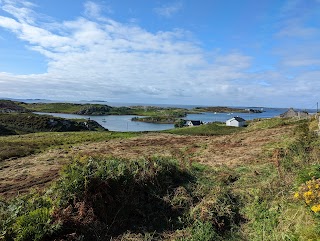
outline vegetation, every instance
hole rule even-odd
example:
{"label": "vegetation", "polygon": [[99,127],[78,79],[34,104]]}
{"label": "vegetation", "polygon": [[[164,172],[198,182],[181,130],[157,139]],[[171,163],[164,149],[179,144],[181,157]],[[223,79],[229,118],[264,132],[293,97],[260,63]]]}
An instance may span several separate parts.
{"label": "vegetation", "polygon": [[100,130],[106,130],[95,121],[69,120],[50,116],[42,115],[38,115],[30,113],[7,113],[5,114],[0,114],[0,124],[4,127],[1,129],[0,127],[0,135],[9,134],[16,134],[14,133],[22,134],[35,132],[52,131],[82,131],[89,130],[93,131]]}
{"label": "vegetation", "polygon": [[167,108],[148,106],[119,107],[112,107],[107,105],[97,104],[85,104],[63,103],[28,103],[16,102],[17,105],[26,109],[30,111],[36,112],[59,113],[75,114],[84,115],[132,115],[155,116],[164,116],[181,117],[185,116],[188,110],[179,108]]}
{"label": "vegetation", "polygon": [[248,121],[249,125],[248,128],[250,131],[262,129],[267,129],[284,126],[291,125],[295,125],[300,122],[305,122],[305,120],[301,120],[301,121],[295,119],[289,118],[280,118],[274,117],[276,118],[266,119],[257,119],[252,121]]}
{"label": "vegetation", "polygon": [[0,234],[4,240],[50,240],[71,238],[75,240],[94,240],[121,239],[125,237],[152,235],[152,239],[179,238],[186,240],[207,240],[212,237],[222,240],[230,236],[239,226],[242,220],[239,210],[238,198],[231,193],[228,186],[215,179],[213,170],[198,164],[189,166],[172,159],[158,158],[135,160],[127,160],[95,158],[77,159],[64,168],[60,180],[43,195],[33,194],[7,202],[2,202],[0,212],[1,217]]}
{"label": "vegetation", "polygon": [[1,125],[0,126],[0,136],[13,135],[17,134],[16,133],[16,132],[5,127]]}
{"label": "vegetation", "polygon": [[182,119],[178,118],[180,119],[176,119],[174,123],[174,127],[177,128],[181,128],[185,126],[186,122],[186,120]]}
{"label": "vegetation", "polygon": [[150,123],[165,124],[173,124],[176,120],[176,118],[175,117],[159,116],[155,116],[151,117],[134,117],[133,116],[132,121],[137,121]]}
{"label": "vegetation", "polygon": [[164,132],[169,133],[181,135],[198,135],[202,136],[219,135],[225,135],[239,132],[240,131],[244,130],[244,128],[226,126],[225,124],[212,123],[193,127],[185,127],[169,130],[164,131]]}
{"label": "vegetation", "polygon": [[[242,211],[245,215],[248,222],[242,226],[242,230],[247,236],[249,240],[319,240],[320,235],[319,230],[320,220],[316,215],[311,213],[302,205],[298,202],[294,202],[294,191],[297,190],[297,185],[301,185],[301,180],[310,184],[313,177],[318,175],[314,168],[319,165],[319,139],[308,127],[309,121],[305,120],[296,123],[296,127],[292,136],[283,143],[280,143],[281,147],[276,142],[272,153],[269,152],[270,158],[270,162],[257,165],[240,166],[235,172],[241,174],[239,180],[235,183],[234,190],[246,199],[246,204]],[[273,120],[266,120],[265,127],[267,124],[274,125]],[[320,191],[312,190],[319,195]],[[298,192],[303,192],[303,187]],[[297,191],[295,195],[297,197]]]}
{"label": "vegetation", "polygon": [[19,103],[8,100],[0,100],[0,113],[7,113],[20,112],[18,113],[30,112],[30,111],[23,107]]}
{"label": "vegetation", "polygon": [[[157,109],[159,110],[155,113],[149,112],[149,115],[151,116],[143,117],[136,117],[132,118],[132,121],[138,121],[150,123],[167,124],[173,124],[179,119],[177,118],[185,117],[187,113],[186,110],[185,110],[169,108],[167,109]],[[146,114],[148,113],[143,113]]]}
{"label": "vegetation", "polygon": [[[245,135],[252,136],[252,141],[258,141],[255,135],[264,130],[272,130],[278,132],[284,129],[288,131],[276,142],[268,143],[254,159],[235,163],[231,166],[212,163],[212,167],[200,164],[191,159],[192,148],[179,149],[178,157],[152,157],[123,159],[98,155],[93,157],[83,156],[74,157],[73,161],[65,165],[58,180],[42,193],[33,192],[28,195],[0,201],[0,240],[162,240],[313,240],[320,240],[320,211],[319,206],[320,186],[320,139],[316,132],[315,120],[270,119],[250,122],[248,128],[235,128],[214,124],[170,130],[165,132],[192,135],[206,135],[206,145],[218,145],[220,140],[221,148],[248,144],[240,141]],[[36,144],[31,148],[36,151],[78,143],[116,138],[124,138],[138,134],[132,133],[86,132],[71,133],[44,133],[18,136],[0,137],[0,148],[5,145],[17,152],[19,146]],[[232,134],[231,137],[208,137],[212,135]],[[151,139],[146,136],[143,145]],[[206,150],[206,146],[201,144],[200,149]],[[236,139],[237,142],[226,144]],[[250,152],[250,144],[246,148]]]}
{"label": "vegetation", "polygon": [[124,133],[102,132],[62,132],[64,133],[54,132],[47,133],[43,133],[29,134],[25,135],[0,137],[0,161],[4,160],[4,159],[21,157],[37,153],[44,151],[48,149],[69,147],[71,145],[88,142],[108,140],[118,138],[126,138],[136,136],[139,134],[137,133]]}
{"label": "vegetation", "polygon": [[214,107],[197,107],[193,109],[194,111],[201,112],[210,112],[227,113],[233,113],[231,112],[240,113],[261,113],[263,112],[261,110],[253,109],[251,109],[236,108],[228,107],[216,106]]}

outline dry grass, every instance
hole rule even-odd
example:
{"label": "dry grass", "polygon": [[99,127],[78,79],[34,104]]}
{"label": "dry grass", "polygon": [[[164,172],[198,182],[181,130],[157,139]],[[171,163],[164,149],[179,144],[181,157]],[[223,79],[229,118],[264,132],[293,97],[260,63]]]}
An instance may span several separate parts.
{"label": "dry grass", "polygon": [[32,188],[42,188],[53,180],[57,178],[62,165],[75,156],[94,156],[98,155],[119,157],[122,158],[135,158],[155,156],[160,156],[173,157],[206,164],[213,166],[227,165],[228,166],[237,166],[246,163],[265,162],[266,158],[262,153],[265,146],[279,142],[292,130],[293,126],[283,126],[275,128],[236,133],[225,136],[183,136],[168,134],[151,133],[132,138],[122,139],[115,139],[87,144],[81,144],[73,145],[68,148],[60,149],[52,149],[43,153],[15,159],[5,160],[0,163],[0,197],[10,197],[20,193],[28,192]]}

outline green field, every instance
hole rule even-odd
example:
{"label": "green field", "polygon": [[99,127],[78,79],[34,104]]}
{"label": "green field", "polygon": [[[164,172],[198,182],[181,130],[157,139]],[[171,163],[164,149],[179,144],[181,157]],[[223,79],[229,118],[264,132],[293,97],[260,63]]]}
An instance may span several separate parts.
{"label": "green field", "polygon": [[0,137],[0,161],[5,159],[21,157],[41,152],[49,149],[53,149],[58,147],[63,148],[63,147],[81,143],[85,143],[101,141],[105,141],[116,138],[126,138],[133,137],[139,135],[138,133],[132,133],[97,132],[43,132],[41,133],[30,134],[15,136],[4,136]]}

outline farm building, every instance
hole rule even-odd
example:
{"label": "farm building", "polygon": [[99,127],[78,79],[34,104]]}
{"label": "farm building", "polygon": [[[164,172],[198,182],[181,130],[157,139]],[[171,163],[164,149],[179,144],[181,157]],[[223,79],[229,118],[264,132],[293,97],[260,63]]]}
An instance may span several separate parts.
{"label": "farm building", "polygon": [[226,125],[229,126],[242,127],[246,125],[246,121],[243,118],[239,117],[234,117],[226,121]]}
{"label": "farm building", "polygon": [[189,126],[198,126],[203,124],[202,121],[196,120],[198,121],[189,120],[185,122],[187,123],[184,125]]}
{"label": "farm building", "polygon": [[291,118],[293,117],[304,118],[308,116],[308,112],[304,111],[296,111],[292,108],[290,108],[290,109],[282,114],[280,114],[280,117],[283,118]]}

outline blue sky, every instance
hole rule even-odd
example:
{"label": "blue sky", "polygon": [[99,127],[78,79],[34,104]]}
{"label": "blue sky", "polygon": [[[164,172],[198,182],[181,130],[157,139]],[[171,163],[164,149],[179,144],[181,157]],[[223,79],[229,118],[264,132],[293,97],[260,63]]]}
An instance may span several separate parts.
{"label": "blue sky", "polygon": [[262,0],[258,1],[250,0],[180,0],[176,1],[144,0],[99,0],[95,1],[35,0],[0,0],[0,97],[13,98],[41,98],[57,100],[104,100],[112,102],[130,102],[209,105],[295,107],[306,108],[314,108],[319,100],[320,80],[320,0]]}

